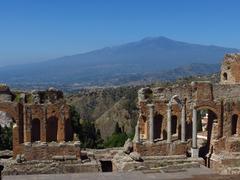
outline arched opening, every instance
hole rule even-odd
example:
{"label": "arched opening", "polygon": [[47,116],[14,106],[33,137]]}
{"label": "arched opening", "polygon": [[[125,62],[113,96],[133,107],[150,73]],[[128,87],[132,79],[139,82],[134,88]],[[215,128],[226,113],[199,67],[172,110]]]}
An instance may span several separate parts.
{"label": "arched opening", "polygon": [[154,117],[154,139],[158,139],[162,138],[161,131],[162,133],[162,126],[163,116],[160,114],[156,114]]}
{"label": "arched opening", "polygon": [[177,116],[175,115],[174,114],[171,118],[171,133],[172,135],[177,133]]}
{"label": "arched opening", "polygon": [[13,130],[13,125],[15,122],[13,118],[7,113],[2,111],[0,111],[0,150],[12,150],[13,142],[13,133],[12,128]]}
{"label": "arched opening", "polygon": [[70,120],[68,119],[66,120],[65,121],[65,141],[72,141],[73,139],[73,131]]}
{"label": "arched opening", "polygon": [[40,140],[40,136],[41,138],[40,133],[40,120],[36,118],[32,120],[31,123],[31,128],[32,126],[31,133],[31,142],[41,141]]}
{"label": "arched opening", "polygon": [[55,116],[51,116],[53,117],[48,118],[47,123],[47,131],[46,129],[47,133],[46,131],[47,137],[47,142],[57,141],[57,137],[58,125],[58,120]]}
{"label": "arched opening", "polygon": [[226,72],[224,73],[223,74],[223,78],[225,81],[228,80],[228,76]]}
{"label": "arched opening", "polygon": [[207,155],[212,153],[210,145],[211,145],[211,140],[213,127],[213,123],[217,121],[217,114],[211,110],[207,108],[202,108],[204,109],[199,109],[197,112],[197,127],[198,135],[197,133],[199,152],[199,156],[203,158],[205,160],[205,164],[209,166],[210,160],[210,155],[208,158]]}
{"label": "arched opening", "polygon": [[238,115],[234,114],[232,117],[231,122],[231,135],[233,135],[237,134],[237,129],[238,119]]}

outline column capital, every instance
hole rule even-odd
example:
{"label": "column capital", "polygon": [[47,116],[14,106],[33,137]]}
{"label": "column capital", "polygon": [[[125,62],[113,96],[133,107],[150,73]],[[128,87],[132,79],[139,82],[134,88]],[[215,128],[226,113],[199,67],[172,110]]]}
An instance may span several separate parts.
{"label": "column capital", "polygon": [[197,105],[196,104],[195,102],[191,104],[191,108],[192,110],[196,110]]}
{"label": "column capital", "polygon": [[167,103],[167,110],[172,110],[172,105],[169,101],[169,103]]}

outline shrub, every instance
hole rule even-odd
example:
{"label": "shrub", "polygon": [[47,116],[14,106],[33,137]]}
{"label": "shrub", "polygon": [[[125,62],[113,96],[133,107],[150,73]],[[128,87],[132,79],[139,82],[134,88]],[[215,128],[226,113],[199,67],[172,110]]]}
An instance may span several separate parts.
{"label": "shrub", "polygon": [[12,126],[8,127],[4,127],[3,129],[0,125],[0,150],[7,150],[5,149],[11,150],[12,148]]}

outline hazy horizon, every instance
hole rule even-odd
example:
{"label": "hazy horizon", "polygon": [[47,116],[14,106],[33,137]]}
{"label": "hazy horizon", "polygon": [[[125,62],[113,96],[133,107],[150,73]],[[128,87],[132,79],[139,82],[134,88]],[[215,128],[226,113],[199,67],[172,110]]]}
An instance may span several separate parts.
{"label": "hazy horizon", "polygon": [[111,1],[109,0],[102,2],[94,0],[86,1],[61,1],[53,0],[33,1],[27,0],[23,2],[13,0],[9,1],[1,2],[0,11],[0,23],[1,27],[0,36],[0,66],[29,63],[43,61],[60,57],[82,53],[106,47],[124,44],[130,42],[138,41],[146,37],[154,37],[163,36],[174,40],[205,45],[215,45],[240,49],[240,38],[238,34],[240,27],[238,20],[240,13],[238,9],[240,2],[236,0],[225,1],[225,2],[214,0],[210,1],[204,0],[199,2],[188,0],[179,1],[175,0],[167,1],[140,1],[134,0],[130,1]]}

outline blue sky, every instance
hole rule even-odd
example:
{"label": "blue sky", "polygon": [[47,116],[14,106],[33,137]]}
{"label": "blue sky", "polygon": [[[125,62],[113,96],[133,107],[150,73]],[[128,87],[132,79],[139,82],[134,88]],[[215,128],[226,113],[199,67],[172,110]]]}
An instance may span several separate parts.
{"label": "blue sky", "polygon": [[201,44],[213,44],[222,46],[240,48],[240,0],[0,0],[0,66],[6,65],[40,61],[50,59],[56,57],[84,52],[107,46],[111,46],[133,41],[136,41],[146,37],[165,36],[177,40]]}

